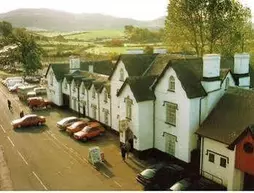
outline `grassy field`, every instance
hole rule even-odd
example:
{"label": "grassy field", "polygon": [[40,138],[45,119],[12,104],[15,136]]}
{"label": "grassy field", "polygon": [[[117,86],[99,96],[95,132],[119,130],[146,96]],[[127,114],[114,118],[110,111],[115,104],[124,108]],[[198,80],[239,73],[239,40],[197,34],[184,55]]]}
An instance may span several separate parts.
{"label": "grassy field", "polygon": [[99,39],[106,39],[119,38],[123,38],[124,34],[123,30],[99,30],[95,31],[87,31],[83,32],[64,35],[65,39],[76,39],[85,41],[89,41]]}

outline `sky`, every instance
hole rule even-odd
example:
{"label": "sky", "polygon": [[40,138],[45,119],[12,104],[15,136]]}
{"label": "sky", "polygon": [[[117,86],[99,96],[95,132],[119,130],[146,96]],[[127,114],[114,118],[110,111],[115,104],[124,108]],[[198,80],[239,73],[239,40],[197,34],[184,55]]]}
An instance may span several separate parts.
{"label": "sky", "polygon": [[[21,8],[46,8],[65,11],[73,13],[98,13],[120,17],[127,18],[131,18],[139,20],[152,20],[167,14],[167,5],[170,0],[5,0],[1,4],[0,9],[0,13],[4,13],[13,10]],[[254,17],[254,0],[240,0],[244,5],[250,7],[252,11]]]}

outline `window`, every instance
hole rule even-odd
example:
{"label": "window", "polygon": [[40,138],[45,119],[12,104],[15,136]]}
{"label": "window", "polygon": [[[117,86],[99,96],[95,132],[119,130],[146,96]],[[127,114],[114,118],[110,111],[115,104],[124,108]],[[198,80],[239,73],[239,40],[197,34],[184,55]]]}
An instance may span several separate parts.
{"label": "window", "polygon": [[129,95],[126,99],[125,97],[126,109],[126,117],[127,119],[131,119],[132,115],[132,106],[133,102],[132,101],[129,97]]}
{"label": "window", "polygon": [[168,90],[173,91],[174,93],[175,89],[175,78],[172,76],[170,76],[169,81],[169,86]]}
{"label": "window", "polygon": [[165,151],[169,154],[175,156],[175,144],[177,140],[177,137],[168,133],[164,133],[165,139]]}
{"label": "window", "polygon": [[85,95],[85,86],[83,84],[82,89],[82,94]]}
{"label": "window", "polygon": [[172,103],[168,102],[166,102],[166,123],[176,126],[176,116],[177,104]]}
{"label": "window", "polygon": [[253,145],[249,142],[246,142],[243,146],[243,148],[245,152],[250,154],[253,153],[254,149]]}
{"label": "window", "polygon": [[209,154],[209,158],[208,156],[209,162],[215,163],[214,162],[214,156],[215,158],[214,154],[210,153]]}
{"label": "window", "polygon": [[229,86],[229,78],[227,76],[225,84],[225,90],[227,90]]}
{"label": "window", "polygon": [[92,98],[95,99],[96,92],[94,87],[93,89],[92,92]]}
{"label": "window", "polygon": [[67,89],[68,87],[68,85],[66,80],[65,79],[64,88]]}
{"label": "window", "polygon": [[120,72],[120,78],[119,79],[120,81],[124,81],[124,71],[121,67]]}
{"label": "window", "polygon": [[92,105],[92,108],[93,118],[96,119],[97,115],[96,111],[97,109],[96,105]]}
{"label": "window", "polygon": [[104,102],[107,103],[108,102],[107,98],[108,100],[108,95],[106,90],[105,89],[104,96]]}
{"label": "window", "polygon": [[108,111],[105,110],[104,115],[104,122],[107,126],[109,123],[108,115],[109,115]]}
{"label": "window", "polygon": [[76,85],[74,84],[72,84],[72,88],[73,92],[76,92]]}
{"label": "window", "polygon": [[221,157],[220,160],[220,166],[226,168],[226,159]]}
{"label": "window", "polygon": [[50,85],[53,86],[53,77],[54,75],[52,71],[50,74]]}

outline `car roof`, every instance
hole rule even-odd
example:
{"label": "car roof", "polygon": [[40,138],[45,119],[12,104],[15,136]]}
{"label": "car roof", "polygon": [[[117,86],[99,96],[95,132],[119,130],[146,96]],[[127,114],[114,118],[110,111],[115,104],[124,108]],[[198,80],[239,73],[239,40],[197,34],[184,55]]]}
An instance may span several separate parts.
{"label": "car roof", "polygon": [[24,118],[31,117],[37,117],[39,115],[33,114],[27,114],[29,115],[25,115]]}

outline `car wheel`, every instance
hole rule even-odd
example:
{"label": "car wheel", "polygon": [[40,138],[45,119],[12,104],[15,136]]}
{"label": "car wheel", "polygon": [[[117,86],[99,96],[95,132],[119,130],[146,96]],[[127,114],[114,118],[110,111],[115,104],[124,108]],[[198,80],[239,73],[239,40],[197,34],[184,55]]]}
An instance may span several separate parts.
{"label": "car wheel", "polygon": [[41,126],[43,124],[40,122],[38,122],[38,126]]}
{"label": "car wheel", "polygon": [[81,140],[85,141],[89,140],[85,137]]}

